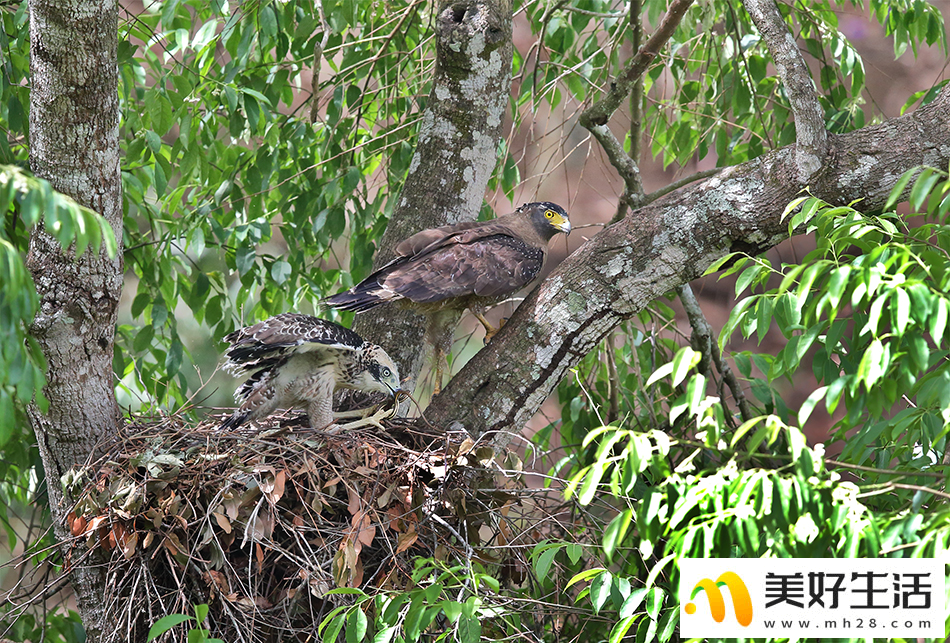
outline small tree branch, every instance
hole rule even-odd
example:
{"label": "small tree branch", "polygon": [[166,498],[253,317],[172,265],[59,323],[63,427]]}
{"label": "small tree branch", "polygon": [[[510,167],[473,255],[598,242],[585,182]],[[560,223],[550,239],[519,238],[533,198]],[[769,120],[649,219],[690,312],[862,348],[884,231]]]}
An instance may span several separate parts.
{"label": "small tree branch", "polygon": [[319,21],[319,28],[322,33],[322,37],[314,40],[313,55],[314,59],[313,63],[311,85],[310,111],[309,118],[311,123],[315,123],[319,117],[319,94],[320,72],[323,54],[329,39],[331,32],[326,20],[322,0],[317,0],[316,5],[317,5]]}
{"label": "small tree branch", "polygon": [[666,15],[657,29],[624,68],[604,97],[581,114],[582,124],[584,119],[592,125],[605,125],[632,89],[634,84],[643,74],[673,34],[693,0],[673,0]]}
{"label": "small tree branch", "polygon": [[700,171],[673,182],[653,192],[649,193],[646,197],[646,202],[649,203],[654,201],[691,183],[713,176],[721,172],[725,168],[719,167]]}
{"label": "small tree branch", "polygon": [[623,150],[623,146],[614,135],[606,124],[602,125],[595,125],[586,123],[582,114],[581,122],[600,143],[610,162],[620,175],[626,186],[621,201],[625,202],[632,208],[638,207],[643,202],[643,188],[639,168],[637,162]]}
{"label": "small tree branch", "polygon": [[[640,161],[642,126],[643,82],[642,72],[633,84],[630,94],[630,155],[638,164]],[[631,44],[634,52],[638,52],[641,46],[642,38],[642,0],[630,0],[629,13],[629,21],[631,33]]]}
{"label": "small tree branch", "polygon": [[676,289],[693,331],[694,348],[702,352],[707,364],[711,361],[715,366],[732,393],[740,412],[743,421],[747,421],[755,416],[743,392],[741,387],[728,363],[723,360],[718,344],[713,336],[713,332],[688,282]]}
{"label": "small tree branch", "polygon": [[619,395],[620,383],[619,376],[616,364],[615,351],[613,343],[613,334],[609,334],[605,340],[605,351],[606,363],[608,374],[608,394],[609,406],[606,420],[607,424],[614,424],[619,420],[620,412]]}
{"label": "small tree branch", "polygon": [[796,128],[796,163],[799,181],[806,182],[820,169],[828,149],[827,134],[822,110],[811,75],[792,34],[782,17],[775,0],[744,0],[744,4],[752,19],[767,45],[790,102]]}
{"label": "small tree branch", "polygon": [[643,189],[639,168],[635,159],[624,152],[621,144],[607,126],[608,121],[624,100],[633,90],[650,64],[675,31],[687,9],[694,0],[673,0],[665,17],[656,31],[631,59],[614,82],[605,96],[582,113],[579,118],[580,124],[591,132],[600,143],[612,164],[618,172],[625,184],[624,194],[621,198],[633,209],[643,204]]}

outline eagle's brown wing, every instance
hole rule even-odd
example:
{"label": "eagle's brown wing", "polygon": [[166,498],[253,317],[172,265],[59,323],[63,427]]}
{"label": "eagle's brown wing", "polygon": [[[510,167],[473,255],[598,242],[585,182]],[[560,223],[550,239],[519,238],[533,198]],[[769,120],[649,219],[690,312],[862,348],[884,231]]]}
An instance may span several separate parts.
{"label": "eagle's brown wing", "polygon": [[485,237],[478,235],[474,240],[465,240],[466,234],[457,234],[420,254],[393,268],[378,280],[382,287],[416,303],[431,303],[455,297],[474,295],[482,297],[498,297],[513,293],[530,283],[538,275],[544,260],[544,248],[530,245],[522,240],[506,234],[496,234]]}
{"label": "eagle's brown wing", "polygon": [[[490,236],[498,232],[490,223],[475,221],[470,221],[421,231],[404,240],[396,246],[397,262],[402,258],[410,258],[418,256],[426,252],[451,242],[452,239],[474,228],[479,236]],[[466,241],[471,241],[475,238],[470,234],[466,237]]]}
{"label": "eagle's brown wing", "polygon": [[226,354],[228,359],[224,366],[228,372],[237,373],[271,367],[291,352],[319,351],[324,350],[353,351],[363,346],[363,339],[353,331],[330,321],[306,315],[293,313],[283,313],[248,327],[238,329],[223,339],[231,345]]}
{"label": "eagle's brown wing", "polygon": [[[324,303],[335,308],[360,312],[385,302],[404,298],[417,303],[430,303],[456,297],[499,297],[515,292],[529,283],[538,275],[546,255],[547,237],[542,237],[528,213],[520,210],[487,222],[466,222],[422,231],[400,243],[396,248],[396,258],[347,291],[325,298]],[[458,301],[458,307],[466,307],[465,301]]]}

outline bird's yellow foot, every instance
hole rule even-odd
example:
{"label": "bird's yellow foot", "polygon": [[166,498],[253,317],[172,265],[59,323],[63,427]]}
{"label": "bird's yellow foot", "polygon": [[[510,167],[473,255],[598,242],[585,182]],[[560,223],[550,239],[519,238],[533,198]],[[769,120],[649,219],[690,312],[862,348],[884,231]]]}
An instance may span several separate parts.
{"label": "bird's yellow foot", "polygon": [[490,342],[493,337],[497,334],[509,319],[506,317],[502,317],[497,328],[494,328],[489,325],[486,325],[486,333],[483,342],[486,346]]}
{"label": "bird's yellow foot", "polygon": [[375,413],[366,417],[349,422],[339,427],[348,431],[366,426],[374,426],[385,431],[386,427],[381,424],[381,420],[391,418],[396,414],[394,409],[382,408]]}

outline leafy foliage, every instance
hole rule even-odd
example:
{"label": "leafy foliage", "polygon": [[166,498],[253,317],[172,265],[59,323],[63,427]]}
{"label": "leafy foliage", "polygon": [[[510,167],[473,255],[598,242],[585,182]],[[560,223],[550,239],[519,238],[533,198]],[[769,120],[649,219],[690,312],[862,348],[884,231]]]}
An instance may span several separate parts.
{"label": "leafy foliage", "polygon": [[[760,341],[771,331],[787,340],[778,354],[740,352],[731,356],[752,396],[757,417],[742,421],[726,403],[727,392],[698,351],[676,337],[673,308],[659,300],[578,366],[575,379],[561,385],[562,420],[535,435],[536,451],[554,476],[566,474],[577,529],[539,533],[529,557],[528,581],[502,586],[486,569],[417,561],[418,588],[401,594],[358,595],[355,604],[330,613],[320,626],[323,639],[418,640],[434,622],[444,638],[502,637],[529,627],[566,637],[668,641],[676,626],[675,555],[935,555],[948,547],[943,497],[921,490],[943,478],[950,412],[947,328],[948,183],[943,169],[929,168],[898,183],[893,201],[910,185],[910,204],[922,214],[905,220],[890,211],[874,216],[804,197],[788,208],[790,228],[816,234],[819,247],[798,265],[774,267],[763,257],[733,257],[727,273],[738,275],[737,294],[753,291],[737,304],[722,336],[724,348],[735,331]],[[122,239],[128,296],[121,309],[114,363],[123,407],[176,409],[192,399],[218,358],[212,342],[242,323],[290,309],[310,309],[318,298],[365,275],[411,160],[434,60],[430,6],[417,0],[303,0],[251,2],[172,0],[122,18],[119,51],[125,225]],[[0,232],[0,508],[28,504],[40,471],[21,407],[28,400],[42,403],[43,359],[27,332],[38,303],[24,260],[30,229],[41,223],[76,254],[114,244],[102,221],[16,168],[27,163],[29,72],[27,2],[0,8],[0,210],[5,220]],[[678,168],[713,155],[720,167],[745,161],[795,139],[788,101],[769,67],[768,52],[747,14],[734,3],[717,0],[692,6],[670,44],[645,75],[643,127],[653,155]],[[600,96],[623,65],[631,24],[626,2],[579,0],[571,3],[516,2],[537,41],[515,53],[512,136],[499,147],[500,161],[490,187],[511,199],[528,167],[520,133],[546,112],[564,114]],[[830,132],[850,131],[876,116],[864,107],[865,63],[839,27],[838,11],[861,3],[823,1],[778,4],[811,63]],[[870,0],[867,8],[893,42],[895,55],[947,41],[938,11],[919,0]],[[824,414],[833,421],[845,464],[864,467],[857,485],[842,483],[820,452],[806,448],[801,430]],[[812,377],[814,392],[798,410],[782,400],[783,381]],[[530,619],[530,607],[508,608],[514,598],[564,609],[564,620]],[[635,19],[656,25],[667,3],[646,0]],[[22,616],[7,637],[37,639],[38,624]],[[68,638],[76,622],[53,617],[43,634]],[[933,98],[934,89],[910,97],[908,105]],[[2,512],[11,544],[17,536]]]}
{"label": "leafy foliage", "polygon": [[[668,356],[641,388],[635,404],[624,398],[625,423],[599,427],[585,410],[609,405],[601,377],[588,389],[583,378],[561,386],[564,438],[577,435],[578,423],[588,424],[578,452],[557,466],[569,465],[573,472],[567,489],[583,505],[600,506],[607,517],[601,538],[603,561],[613,565],[610,571],[589,570],[571,580],[588,582],[591,609],[615,612],[613,636],[639,619],[647,641],[663,628],[662,619],[632,612],[626,602],[639,581],[637,606],[646,592],[675,593],[677,574],[673,560],[682,557],[940,557],[950,546],[950,505],[942,487],[947,475],[947,438],[950,414],[950,337],[946,332],[950,262],[950,181],[946,172],[926,168],[909,173],[895,186],[889,206],[895,205],[908,188],[914,214],[903,218],[892,210],[867,215],[849,206],[834,207],[807,196],[787,208],[790,229],[815,233],[818,247],[799,263],[775,268],[763,257],[732,256],[720,263],[730,265],[723,275],[738,274],[736,292],[754,291],[736,304],[719,340],[725,350],[734,331],[761,340],[775,328],[785,340],[777,355],[738,351],[732,357],[757,401],[756,416],[736,426],[723,394],[713,396],[694,349],[651,342]],[[803,432],[821,404],[835,423],[830,440],[843,446],[839,456],[826,457],[824,444],[809,449]],[[796,413],[782,404],[778,392],[780,380],[813,381],[813,392]],[[643,363],[658,350],[630,352],[633,341],[615,351],[620,381],[633,376],[636,355]],[[838,467],[851,471],[853,481],[842,481]],[[656,429],[655,416],[669,421]],[[598,366],[590,357],[585,368]]]}

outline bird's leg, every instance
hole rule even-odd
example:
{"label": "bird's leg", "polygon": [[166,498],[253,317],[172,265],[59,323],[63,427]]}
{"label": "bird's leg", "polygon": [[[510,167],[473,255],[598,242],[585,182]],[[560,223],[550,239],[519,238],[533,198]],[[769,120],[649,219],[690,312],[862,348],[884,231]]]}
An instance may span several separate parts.
{"label": "bird's leg", "polygon": [[395,411],[381,407],[376,413],[341,425],[334,425],[347,431],[365,426],[374,426],[385,431],[386,427],[381,424],[381,420],[393,417]]}
{"label": "bird's leg", "polygon": [[307,411],[311,429],[325,429],[331,433],[339,430],[338,425],[333,424],[332,397],[333,387],[332,380],[328,380],[321,391],[310,401],[307,407]]}
{"label": "bird's leg", "polygon": [[433,390],[433,395],[437,395],[441,392],[442,382],[446,358],[451,350],[455,327],[462,313],[459,309],[446,308],[429,315],[427,330],[427,338],[433,348],[435,379]]}
{"label": "bird's leg", "polygon": [[361,419],[367,417],[371,412],[374,406],[364,408],[347,410],[348,411],[334,411],[333,414],[334,420],[355,418],[359,418]]}
{"label": "bird's leg", "polygon": [[484,343],[487,344],[500,329],[500,325],[498,328],[494,328],[485,317],[482,311],[473,309],[471,311],[476,318],[485,328],[485,334]]}

